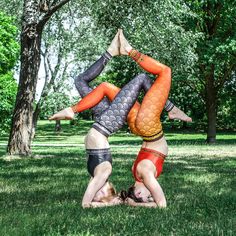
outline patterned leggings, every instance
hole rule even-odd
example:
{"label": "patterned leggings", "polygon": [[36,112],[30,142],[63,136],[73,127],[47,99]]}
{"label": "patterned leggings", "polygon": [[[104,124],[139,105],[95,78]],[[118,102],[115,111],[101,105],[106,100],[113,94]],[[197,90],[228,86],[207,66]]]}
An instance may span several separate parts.
{"label": "patterned leggings", "polygon": [[[170,68],[145,55],[135,50],[131,50],[130,55],[142,68],[151,73],[158,75],[158,77],[153,84],[146,74],[141,74],[137,76],[122,88],[121,90],[112,84],[106,83],[101,84],[84,97],[79,103],[72,107],[74,112],[80,112],[92,107],[96,108],[104,98],[105,96],[111,101],[109,106],[107,109],[108,102],[105,103],[106,107],[102,106],[102,110],[95,118],[95,122],[92,126],[106,136],[108,136],[120,129],[127,120],[132,132],[140,136],[142,136],[145,141],[155,141],[163,136],[162,126],[160,120],[160,116],[167,100],[171,82],[171,72]],[[146,92],[141,105],[136,102],[139,94],[142,89]],[[77,84],[77,89],[83,90]],[[76,84],[81,81],[81,77],[79,81],[76,80]]]}
{"label": "patterned leggings", "polygon": [[[108,62],[112,57],[108,52],[105,52],[98,60],[89,67],[86,71],[75,78],[75,85],[79,93],[82,98],[89,94],[89,93],[94,90],[89,86],[89,83],[99,76],[105,67]],[[110,104],[109,100],[105,97],[94,107],[91,109],[95,120],[100,117],[101,114],[108,108]]]}

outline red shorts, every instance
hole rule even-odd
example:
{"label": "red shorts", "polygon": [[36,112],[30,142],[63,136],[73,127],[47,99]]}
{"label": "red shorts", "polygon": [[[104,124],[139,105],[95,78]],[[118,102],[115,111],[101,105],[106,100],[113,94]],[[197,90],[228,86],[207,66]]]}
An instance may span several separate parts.
{"label": "red shorts", "polygon": [[148,160],[152,161],[156,168],[157,175],[154,177],[158,177],[161,173],[163,168],[163,164],[166,156],[163,154],[157,151],[150,149],[145,148],[141,148],[141,149],[134,163],[132,173],[133,171],[133,175],[136,181],[141,182],[143,181],[139,179],[136,172],[137,168],[138,165],[140,161],[144,160]]}

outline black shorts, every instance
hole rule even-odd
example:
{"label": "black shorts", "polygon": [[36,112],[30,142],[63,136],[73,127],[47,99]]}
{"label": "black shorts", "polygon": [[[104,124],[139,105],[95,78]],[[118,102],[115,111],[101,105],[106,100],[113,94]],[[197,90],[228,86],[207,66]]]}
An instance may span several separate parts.
{"label": "black shorts", "polygon": [[87,155],[87,167],[88,171],[91,176],[94,176],[94,171],[96,167],[97,166],[102,163],[106,161],[110,162],[112,166],[112,158],[111,153],[109,148],[107,149],[86,149]]}

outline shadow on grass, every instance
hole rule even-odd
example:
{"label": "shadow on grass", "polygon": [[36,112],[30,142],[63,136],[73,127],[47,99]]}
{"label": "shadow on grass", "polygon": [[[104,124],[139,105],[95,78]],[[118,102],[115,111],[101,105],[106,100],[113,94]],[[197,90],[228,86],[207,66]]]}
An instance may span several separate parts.
{"label": "shadow on grass", "polygon": [[[173,138],[169,139],[166,137],[169,146],[170,145],[211,145],[209,146],[216,145],[231,145],[236,144],[236,139],[224,139],[218,138],[216,143],[214,144],[207,144],[205,140],[201,138],[193,139],[183,139],[178,140],[178,138],[174,139]],[[142,144],[142,140],[140,138],[140,140],[129,138],[125,139],[119,140],[111,140],[110,143],[112,145],[131,145],[129,146],[136,145],[140,145]]]}
{"label": "shadow on grass", "polygon": [[[30,158],[19,160],[7,161],[0,159],[0,175],[1,191],[0,195],[1,209],[0,214],[4,215],[0,232],[13,235],[15,231],[23,235],[27,234],[34,235],[64,235],[76,231],[78,236],[80,232],[88,232],[95,235],[129,235],[142,233],[146,235],[169,235],[170,231],[177,235],[194,235],[194,231],[202,235],[207,231],[214,235],[218,232],[229,232],[233,226],[234,214],[236,210],[236,194],[233,190],[236,185],[235,175],[236,159],[232,155],[223,159],[219,157],[186,156],[182,158],[173,156],[165,162],[163,173],[158,180],[167,196],[168,208],[164,211],[156,209],[135,209],[124,206],[105,209],[97,209],[81,210],[81,200],[89,179],[86,168],[86,163],[83,150],[75,149],[44,150],[38,147],[35,151],[38,155],[44,157],[44,151],[55,158],[34,159]],[[135,156],[134,154],[123,154],[115,153],[113,157],[114,163],[111,179],[118,190],[124,189],[133,184],[133,178],[130,170]]]}

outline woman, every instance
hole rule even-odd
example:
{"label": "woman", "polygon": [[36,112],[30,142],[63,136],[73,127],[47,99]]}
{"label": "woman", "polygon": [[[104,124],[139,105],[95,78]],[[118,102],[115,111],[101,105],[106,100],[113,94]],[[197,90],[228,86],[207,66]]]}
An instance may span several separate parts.
{"label": "woman", "polygon": [[[91,152],[97,154],[90,159],[93,160],[99,160],[98,155],[105,148],[105,152],[101,156],[101,162],[97,162],[95,170],[100,168],[102,164],[110,162],[111,163],[110,153],[106,152],[109,147],[107,139],[110,135],[122,127],[125,122],[128,114],[128,123],[132,132],[142,136],[143,131],[139,124],[140,120],[140,115],[142,116],[143,112],[138,113],[143,110],[143,102],[141,106],[136,102],[135,102],[142,88],[146,93],[144,101],[146,96],[150,97],[149,88],[153,94],[153,90],[160,86],[157,90],[159,98],[154,100],[157,101],[162,97],[158,110],[154,116],[156,116],[155,121],[159,121],[161,113],[167,99],[170,86],[170,78],[164,83],[162,78],[162,83],[155,81],[152,85],[151,81],[144,73],[137,76],[120,90],[120,89],[108,83],[103,83],[101,84],[91,92],[84,97],[80,102],[71,108],[68,108],[54,115],[51,119],[60,119],[65,118],[69,119],[73,118],[74,114],[95,106],[106,96],[111,103],[109,107],[96,117],[92,128],[87,135],[85,140],[87,152],[90,156]],[[106,181],[111,172],[111,165],[104,167],[100,174],[103,174],[103,181],[100,180],[100,185],[96,184],[91,184],[97,175],[93,179],[90,183],[85,193],[83,204],[90,204],[94,197],[95,192],[97,192]],[[121,44],[120,49],[121,54],[126,55],[130,52],[130,54],[135,60],[136,56],[132,54],[132,48],[128,43],[124,37],[122,31],[118,32],[118,33]],[[166,141],[158,141],[158,149],[164,152],[167,151],[167,144],[164,148]],[[177,116],[182,117],[182,119],[190,119],[186,115],[179,110],[181,112],[177,112]],[[156,138],[161,138],[164,132],[160,131]],[[153,139],[152,135],[149,137],[142,137],[149,141]],[[145,127],[144,130],[145,135],[150,128]],[[164,88],[164,95],[161,95],[160,90]],[[151,143],[155,146],[157,142],[156,143],[150,142],[149,146],[152,146]],[[115,48],[113,43],[113,49],[118,48],[117,43]],[[161,128],[160,121],[157,129]],[[158,63],[152,59],[151,63]],[[146,67],[139,64],[145,69],[148,69]],[[161,73],[160,68],[156,68],[158,73],[158,69]],[[145,140],[143,145],[147,145]],[[105,171],[109,174],[104,175]],[[117,55],[112,52],[111,55]],[[154,200],[157,200],[154,194]],[[166,105],[169,107],[170,102]],[[147,124],[143,123],[143,127]],[[109,159],[105,157],[109,155]],[[162,86],[163,83],[167,85]],[[162,65],[163,65],[159,63],[158,66]],[[156,82],[159,86],[155,85]],[[89,164],[90,157],[88,161]]]}
{"label": "woman", "polygon": [[[95,129],[91,128],[85,138],[85,144],[87,155],[87,168],[91,178],[88,185],[82,200],[82,205],[84,208],[89,207],[101,207],[113,205],[121,203],[112,184],[107,181],[112,171],[112,160],[108,140],[101,134]],[[75,80],[75,84],[78,91],[81,97],[83,98],[93,90],[88,84],[97,77],[103,70],[110,59],[114,56],[119,55],[119,30],[105,53],[92,65],[83,73],[78,76]],[[91,109],[95,120],[109,107],[110,103],[108,99],[104,98],[95,106]],[[71,119],[75,116],[72,108],[67,108],[48,119],[52,120]]]}

